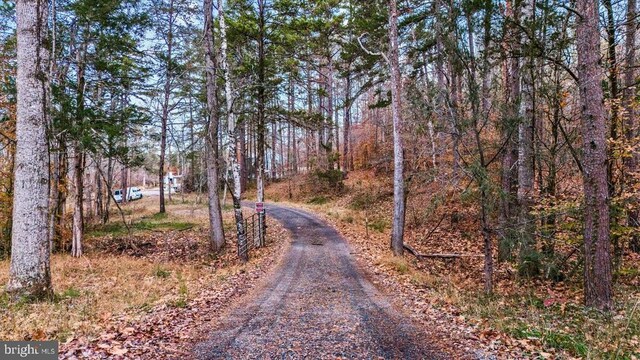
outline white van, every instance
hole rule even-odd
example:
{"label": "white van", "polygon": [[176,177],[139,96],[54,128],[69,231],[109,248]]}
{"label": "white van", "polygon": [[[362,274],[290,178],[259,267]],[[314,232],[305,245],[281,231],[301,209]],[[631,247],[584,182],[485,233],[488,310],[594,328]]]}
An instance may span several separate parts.
{"label": "white van", "polygon": [[[127,188],[127,201],[140,200],[143,196],[140,189],[136,187],[129,187],[131,188]],[[115,201],[119,203],[122,202],[123,197],[123,191],[120,189],[114,191],[114,197]]]}

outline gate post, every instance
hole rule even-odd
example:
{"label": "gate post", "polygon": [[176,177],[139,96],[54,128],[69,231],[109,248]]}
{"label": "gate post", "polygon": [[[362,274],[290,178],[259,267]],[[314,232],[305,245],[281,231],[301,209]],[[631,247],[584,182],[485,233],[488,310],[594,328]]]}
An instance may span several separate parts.
{"label": "gate post", "polygon": [[266,246],[265,245],[266,235],[265,212],[264,203],[260,202],[257,202],[255,206],[256,208],[256,212],[258,216],[258,237],[259,241],[258,242],[260,247]]}

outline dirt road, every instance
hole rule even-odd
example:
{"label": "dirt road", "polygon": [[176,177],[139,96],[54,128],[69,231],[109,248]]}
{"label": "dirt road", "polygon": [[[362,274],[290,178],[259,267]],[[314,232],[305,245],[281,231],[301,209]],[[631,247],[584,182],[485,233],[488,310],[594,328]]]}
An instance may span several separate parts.
{"label": "dirt road", "polygon": [[270,358],[287,359],[310,358],[374,358],[439,359],[448,357],[428,347],[428,338],[405,317],[393,309],[388,300],[376,290],[357,268],[353,257],[345,241],[336,230],[308,212],[269,204],[266,209],[271,216],[281,222],[292,234],[292,243],[280,266],[274,272],[267,282],[217,324],[209,340],[196,346],[194,357],[201,359],[221,359]]}

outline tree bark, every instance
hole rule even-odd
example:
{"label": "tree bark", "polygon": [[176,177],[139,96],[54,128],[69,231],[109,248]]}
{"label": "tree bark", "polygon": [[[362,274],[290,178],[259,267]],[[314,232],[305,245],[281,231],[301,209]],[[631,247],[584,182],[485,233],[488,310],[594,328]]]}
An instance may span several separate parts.
{"label": "tree bark", "polygon": [[391,74],[392,109],[393,125],[394,155],[394,204],[393,221],[391,239],[391,247],[394,255],[398,256],[402,256],[404,248],[403,245],[405,214],[405,189],[403,169],[404,163],[402,133],[403,127],[401,98],[402,94],[402,82],[399,63],[398,34],[398,12],[396,0],[389,0],[389,35],[390,41],[389,62]]}
{"label": "tree bark", "polygon": [[46,130],[49,113],[47,97],[49,93],[49,80],[47,75],[49,63],[49,52],[46,46],[47,24],[47,2],[40,0],[18,0],[16,6],[17,30],[17,114],[12,233],[12,249],[10,271],[7,291],[13,297],[46,298],[52,296],[50,269],[50,244],[48,236],[48,221],[49,183],[48,144]]}
{"label": "tree bark", "polygon": [[277,177],[277,170],[276,165],[277,161],[276,157],[277,139],[277,125],[275,121],[271,121],[271,146],[270,177],[273,182]]}
{"label": "tree bark", "polygon": [[352,170],[353,164],[350,163],[349,158],[349,145],[351,122],[351,101],[352,103],[351,94],[351,74],[349,69],[345,79],[345,104],[344,113],[343,136],[343,154],[342,158],[343,162],[343,171],[348,171]]}
{"label": "tree bark", "polygon": [[[334,167],[333,148],[334,139],[338,137],[333,135],[338,133],[335,129],[337,125],[337,119],[334,120],[333,87],[333,60],[332,55],[330,52],[327,61],[328,59],[328,64],[326,78],[327,109],[326,114],[327,112],[328,126],[326,132],[326,137],[327,137],[325,150],[327,159],[328,169],[333,171]],[[336,150],[338,145],[336,140]]]}
{"label": "tree bark", "polygon": [[247,161],[246,150],[247,146],[246,142],[247,130],[247,125],[248,124],[244,123],[240,125],[239,133],[238,154],[238,160],[241,171],[241,193],[245,192],[247,188],[249,171]]}
{"label": "tree bark", "polygon": [[219,193],[218,146],[218,129],[219,125],[218,108],[216,92],[216,65],[214,47],[213,0],[204,0],[205,24],[204,23],[205,41],[206,89],[207,99],[208,127],[206,147],[207,165],[207,173],[209,220],[209,234],[211,246],[214,252],[219,252],[223,247],[225,243],[225,239]]}
{"label": "tree bark", "polygon": [[289,166],[290,174],[297,174],[297,141],[295,125],[292,124],[293,111],[295,110],[295,98],[293,76],[294,75],[290,74],[289,79],[288,105],[288,109],[290,116],[290,120],[288,126],[288,158],[287,162]]}
{"label": "tree bark", "polygon": [[603,75],[603,69],[599,62],[600,58],[600,45],[598,0],[577,0],[576,8],[579,15],[577,20],[576,37],[578,60],[578,78],[581,106],[581,126],[583,142],[583,151],[584,223],[584,289],[586,305],[603,310],[610,310],[613,304],[610,241],[609,195],[607,181],[607,162],[606,119],[603,103],[603,92],[600,85]]}
{"label": "tree bark", "polygon": [[[521,275],[529,276],[537,274],[539,270],[534,261],[535,243],[535,224],[530,214],[533,206],[534,182],[534,140],[535,112],[534,105],[535,101],[534,76],[535,62],[532,45],[526,33],[521,36],[524,59],[521,71],[521,92],[520,113],[518,127],[518,185],[517,189],[519,241],[520,248],[519,257],[519,267]],[[534,18],[535,0],[529,2],[522,7],[522,25],[530,36],[535,36]]]}
{"label": "tree bark", "polygon": [[[518,160],[517,141],[515,134],[518,122],[518,111],[520,99],[520,66],[518,58],[509,56],[509,52],[514,52],[510,45],[515,37],[514,25],[506,25],[507,38],[504,43],[505,58],[503,67],[504,89],[504,109],[501,127],[502,136],[505,143],[505,147],[502,157],[501,187],[503,194],[500,204],[500,213],[499,217],[501,242],[499,254],[499,259],[503,260],[511,258],[512,253],[512,234],[510,227],[515,215],[515,201],[517,197],[517,178],[516,165]],[[513,1],[507,1],[505,16],[513,23],[518,17]]]}
{"label": "tree bark", "polygon": [[82,240],[84,228],[84,220],[83,201],[84,197],[83,176],[84,171],[83,160],[84,156],[80,150],[80,147],[75,143],[73,151],[73,161],[74,161],[72,178],[74,189],[74,207],[72,225],[72,256],[79,257],[82,255]]}
{"label": "tree bark", "polygon": [[233,110],[233,89],[231,79],[231,75],[227,58],[227,41],[225,15],[225,7],[224,0],[218,0],[218,5],[221,40],[221,48],[220,52],[221,64],[225,81],[225,90],[227,117],[227,125],[229,141],[228,162],[231,168],[233,177],[233,186],[230,187],[233,203],[239,253],[240,259],[244,262],[248,261],[248,255],[247,251],[242,251],[247,248],[247,240],[244,225],[244,221],[240,202],[241,198],[241,180],[240,167],[236,157],[239,131],[235,121],[235,114]]}

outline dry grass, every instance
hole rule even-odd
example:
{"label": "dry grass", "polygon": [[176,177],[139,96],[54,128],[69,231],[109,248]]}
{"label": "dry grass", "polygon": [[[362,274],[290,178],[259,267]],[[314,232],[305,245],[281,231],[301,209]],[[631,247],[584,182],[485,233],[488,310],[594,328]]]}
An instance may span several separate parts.
{"label": "dry grass", "polygon": [[[78,259],[65,255],[53,255],[52,260],[52,280],[55,287],[55,296],[53,300],[39,303],[9,303],[5,295],[0,305],[0,338],[9,340],[38,339],[47,339],[56,338],[62,342],[73,333],[92,334],[100,331],[102,323],[114,316],[131,315],[151,308],[159,304],[169,304],[181,300],[183,296],[196,292],[197,280],[210,274],[212,270],[202,266],[190,264],[155,263],[126,256],[105,256],[101,254],[92,254]],[[8,261],[3,261],[0,265],[0,283],[6,283],[8,270]]]}
{"label": "dry grass", "polygon": [[[202,253],[192,256],[178,256],[172,249],[206,253],[207,241],[207,212],[205,204],[195,204],[193,197],[187,197],[184,203],[179,196],[174,196],[174,201],[168,204],[168,216],[157,216],[157,198],[147,198],[123,206],[127,223],[131,224],[132,233],[128,234],[116,209],[108,226],[93,226],[86,240],[87,254],[80,258],[74,258],[66,254],[53,254],[50,262],[55,295],[52,300],[34,303],[10,301],[3,288],[8,279],[9,259],[0,261],[0,340],[57,339],[61,341],[80,336],[97,336],[115,320],[125,318],[134,320],[158,306],[184,307],[191,299],[198,297],[201,292],[225,286],[225,282],[234,274],[245,271],[247,265],[239,264],[234,253],[233,240],[233,223],[231,211],[224,212],[224,220],[228,238],[228,245],[223,255],[212,257]],[[140,256],[130,256],[111,250],[106,246],[131,237],[138,239],[150,239],[159,252]],[[187,249],[184,239],[197,247]],[[257,251],[251,259],[258,259],[262,254]],[[183,232],[184,224],[195,227]]]}

